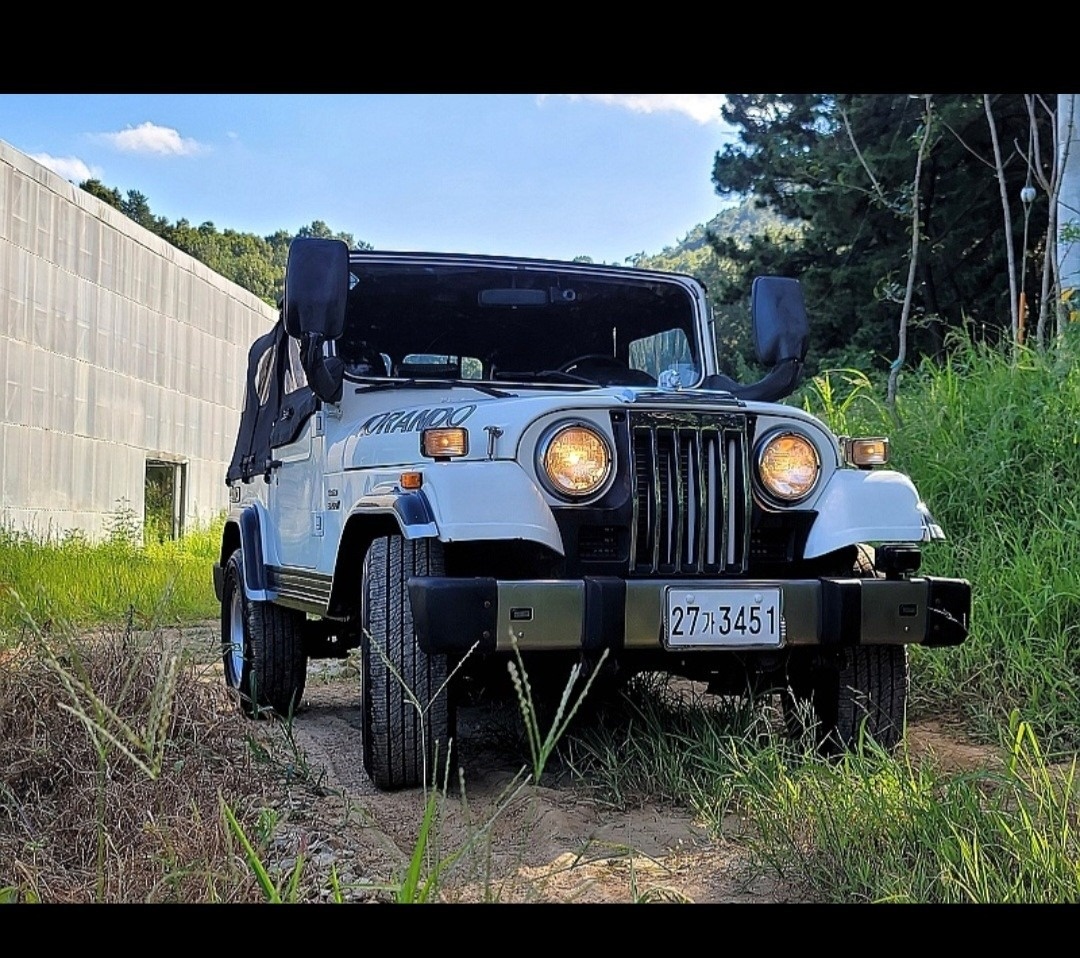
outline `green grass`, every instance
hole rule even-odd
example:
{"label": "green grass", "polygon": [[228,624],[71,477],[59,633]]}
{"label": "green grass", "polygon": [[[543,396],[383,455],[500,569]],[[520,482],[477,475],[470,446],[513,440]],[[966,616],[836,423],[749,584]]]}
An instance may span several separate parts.
{"label": "green grass", "polygon": [[1015,358],[992,347],[954,339],[950,358],[944,364],[925,362],[901,383],[894,421],[882,403],[883,389],[847,371],[824,376],[804,390],[803,404],[844,432],[890,436],[893,466],[910,476],[948,539],[925,545],[922,572],[970,579],[973,585],[972,633],[959,649],[912,649],[913,703],[917,709],[957,709],[989,741],[1017,709],[1051,753],[1075,751],[1080,745],[1080,499],[1080,365],[1068,343],[1044,354],[1024,349]]}
{"label": "green grass", "polygon": [[999,745],[983,766],[958,772],[928,754],[886,753],[871,742],[832,761],[819,756],[811,743],[787,740],[770,705],[755,709],[679,690],[664,678],[651,677],[632,683],[618,712],[566,745],[576,772],[592,786],[596,800],[622,808],[649,799],[689,808],[717,840],[734,840],[752,851],[752,874],[774,878],[796,900],[841,903],[1080,903],[1080,794],[1075,757],[1064,763],[1049,762],[1030,726],[1014,714],[1003,731]]}
{"label": "green grass", "polygon": [[[1045,354],[1022,350],[1015,357],[981,345],[956,340],[944,365],[925,363],[902,380],[895,415],[883,406],[884,386],[849,370],[826,374],[807,384],[797,401],[845,434],[889,435],[894,468],[909,474],[949,539],[924,547],[923,572],[968,578],[973,584],[972,636],[959,648],[912,649],[912,714],[958,713],[968,730],[990,746],[1001,762],[962,772],[907,753],[886,754],[870,746],[829,762],[777,734],[774,714],[739,701],[701,697],[650,675],[635,681],[611,718],[571,734],[530,725],[527,675],[517,681],[536,776],[555,749],[596,800],[627,808],[644,801],[689,808],[720,840],[732,837],[752,848],[755,869],[814,900],[833,902],[1080,903],[1080,803],[1074,766],[1080,743],[1080,499],[1073,487],[1080,475],[1080,367],[1069,344]],[[174,542],[134,545],[123,535],[93,546],[75,537],[45,542],[0,531],[0,633],[18,634],[28,624],[189,623],[217,616],[210,575],[220,532],[219,525]],[[431,811],[395,900],[435,900],[445,867],[463,850],[439,847],[438,793],[430,793]],[[240,878],[267,900],[293,900],[297,887],[258,873],[266,850],[245,838],[254,832],[225,816],[229,829],[214,831],[215,841],[238,840],[250,869]],[[40,897],[35,884],[17,893],[21,901]],[[0,882],[0,901],[14,893],[7,877]]]}
{"label": "green grass", "polygon": [[131,620],[141,627],[190,623],[217,617],[218,611],[210,570],[218,555],[223,518],[205,528],[194,531],[175,541],[137,543],[125,528],[102,543],[92,543],[76,533],[49,539],[0,528],[0,635],[16,633],[30,621],[49,629],[61,623],[82,628]]}

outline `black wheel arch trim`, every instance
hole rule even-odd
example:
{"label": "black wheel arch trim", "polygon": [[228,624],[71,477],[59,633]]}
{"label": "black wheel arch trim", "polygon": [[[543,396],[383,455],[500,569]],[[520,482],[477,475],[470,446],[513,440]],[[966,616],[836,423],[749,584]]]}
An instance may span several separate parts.
{"label": "black wheel arch trim", "polygon": [[410,527],[420,527],[433,526],[435,522],[434,516],[428,499],[422,490],[405,491],[397,496],[392,507],[404,531]]}
{"label": "black wheel arch trim", "polygon": [[339,542],[325,615],[335,618],[347,619],[358,611],[358,600],[354,588],[363,558],[374,539],[381,536],[399,533],[409,539],[437,538],[437,528],[430,504],[422,490],[397,493],[392,500],[360,502],[347,518]]}
{"label": "black wheel arch trim", "polygon": [[[246,597],[253,601],[268,601],[276,595],[269,588],[266,568],[262,545],[261,525],[258,513],[255,507],[247,506],[240,514],[236,524],[239,528],[243,581]],[[222,562],[227,562],[229,557],[225,556]]]}

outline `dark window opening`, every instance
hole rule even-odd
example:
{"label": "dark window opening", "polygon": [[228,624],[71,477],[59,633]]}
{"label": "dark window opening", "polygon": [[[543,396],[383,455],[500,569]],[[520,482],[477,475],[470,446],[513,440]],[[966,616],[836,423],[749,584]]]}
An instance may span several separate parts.
{"label": "dark window opening", "polygon": [[148,459],[146,463],[144,493],[144,526],[147,540],[160,542],[182,538],[184,522],[186,486],[185,477],[186,465],[179,463]]}

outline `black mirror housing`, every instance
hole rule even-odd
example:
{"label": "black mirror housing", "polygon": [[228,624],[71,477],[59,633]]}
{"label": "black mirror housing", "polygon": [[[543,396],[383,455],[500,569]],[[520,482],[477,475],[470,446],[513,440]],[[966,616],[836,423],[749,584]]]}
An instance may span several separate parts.
{"label": "black mirror housing", "polygon": [[795,279],[773,276],[759,276],[752,281],[751,306],[756,355],[762,365],[771,368],[792,360],[801,364],[805,359],[809,336],[809,326],[801,284]]}
{"label": "black mirror housing", "polygon": [[706,388],[726,391],[740,399],[755,401],[776,402],[791,394],[800,383],[809,339],[809,325],[801,285],[797,279],[773,276],[759,276],[752,281],[751,306],[755,350],[758,361],[770,371],[755,383],[741,384],[722,374],[715,374],[706,378],[703,384]]}
{"label": "black mirror housing", "polygon": [[342,240],[305,237],[298,237],[291,242],[288,255],[284,288],[284,319],[288,335],[298,338],[311,333],[324,341],[337,339],[343,332],[349,286],[348,246]]}

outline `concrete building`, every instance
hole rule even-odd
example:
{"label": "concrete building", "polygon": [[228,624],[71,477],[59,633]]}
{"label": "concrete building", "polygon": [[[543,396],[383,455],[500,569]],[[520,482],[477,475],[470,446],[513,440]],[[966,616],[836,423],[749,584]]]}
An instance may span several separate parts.
{"label": "concrete building", "polygon": [[73,528],[97,539],[125,512],[143,521],[147,494],[171,502],[173,533],[205,523],[227,507],[225,475],[240,418],[248,346],[276,319],[272,307],[0,140],[0,526],[54,538]]}

